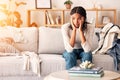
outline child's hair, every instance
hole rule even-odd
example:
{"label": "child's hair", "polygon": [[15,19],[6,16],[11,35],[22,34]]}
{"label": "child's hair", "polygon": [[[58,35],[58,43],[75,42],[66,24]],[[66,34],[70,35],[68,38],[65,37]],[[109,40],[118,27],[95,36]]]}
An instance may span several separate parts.
{"label": "child's hair", "polygon": [[83,31],[87,29],[87,23],[89,22],[85,21],[87,20],[87,16],[85,15],[87,15],[86,11],[83,7],[79,6],[75,7],[71,10],[70,15],[74,15],[72,14],[77,13],[84,17],[84,20],[85,18],[82,29]]}

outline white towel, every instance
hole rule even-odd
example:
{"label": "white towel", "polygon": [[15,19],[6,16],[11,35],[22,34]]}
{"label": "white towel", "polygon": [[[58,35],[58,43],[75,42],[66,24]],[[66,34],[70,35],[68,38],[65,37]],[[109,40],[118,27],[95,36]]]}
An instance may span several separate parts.
{"label": "white towel", "polygon": [[[40,77],[41,76],[40,73],[40,63],[41,61],[38,55],[34,52],[24,51],[26,52],[22,52],[24,60],[24,62],[23,69],[26,70],[31,70],[35,73]],[[30,67],[31,65],[31,69]]]}

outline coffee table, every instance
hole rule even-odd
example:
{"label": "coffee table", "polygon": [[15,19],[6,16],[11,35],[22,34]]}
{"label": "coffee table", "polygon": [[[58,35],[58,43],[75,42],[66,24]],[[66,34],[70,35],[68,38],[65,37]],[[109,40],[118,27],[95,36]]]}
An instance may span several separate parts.
{"label": "coffee table", "polygon": [[104,76],[99,78],[91,77],[73,77],[69,76],[69,72],[68,74],[67,70],[62,71],[54,72],[45,77],[44,80],[120,80],[120,74],[112,71],[106,71],[105,69],[104,73]]}

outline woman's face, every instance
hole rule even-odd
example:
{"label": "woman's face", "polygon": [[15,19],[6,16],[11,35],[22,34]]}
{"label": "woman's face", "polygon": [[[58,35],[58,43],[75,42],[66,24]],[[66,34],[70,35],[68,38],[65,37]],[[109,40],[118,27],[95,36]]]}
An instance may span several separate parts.
{"label": "woman's face", "polygon": [[79,28],[80,25],[84,25],[83,24],[85,20],[85,18],[79,14],[77,13],[73,13],[75,14],[71,15],[71,18],[73,23],[76,28]]}

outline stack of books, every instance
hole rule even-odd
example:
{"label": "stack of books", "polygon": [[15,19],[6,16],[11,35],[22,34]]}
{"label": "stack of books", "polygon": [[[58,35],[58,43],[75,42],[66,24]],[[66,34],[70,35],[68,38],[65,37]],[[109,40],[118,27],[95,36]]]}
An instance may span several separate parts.
{"label": "stack of books", "polygon": [[55,24],[55,23],[51,14],[49,11],[46,11],[47,23],[50,24]]}
{"label": "stack of books", "polygon": [[68,72],[70,76],[75,76],[88,77],[102,77],[104,74],[103,68],[101,67],[96,67],[89,69],[83,69],[79,67],[74,67],[69,70],[68,71]]}

